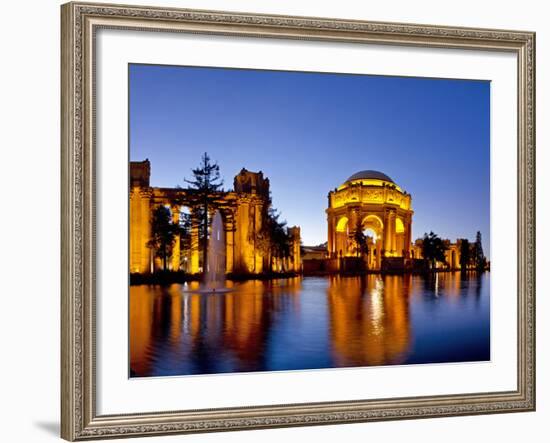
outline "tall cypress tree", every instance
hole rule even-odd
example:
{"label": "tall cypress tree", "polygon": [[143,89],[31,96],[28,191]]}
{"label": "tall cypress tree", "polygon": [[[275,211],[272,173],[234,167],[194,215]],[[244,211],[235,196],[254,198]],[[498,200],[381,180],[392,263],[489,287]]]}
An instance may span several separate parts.
{"label": "tall cypress tree", "polygon": [[368,255],[368,247],[367,238],[363,231],[363,227],[361,221],[358,221],[355,232],[354,236],[354,240],[356,244],[356,253],[357,257],[361,257],[364,255]]}
{"label": "tall cypress tree", "polygon": [[189,180],[185,179],[185,182],[189,184],[189,188],[195,190],[195,195],[198,205],[195,209],[199,212],[199,238],[202,244],[203,260],[203,269],[205,269],[207,262],[207,245],[209,220],[208,211],[213,205],[217,197],[216,193],[222,189],[223,181],[220,176],[220,170],[219,166],[216,162],[212,162],[206,151],[201,158],[201,162],[198,168],[192,169],[193,179]]}
{"label": "tall cypress tree", "polygon": [[476,268],[479,271],[483,271],[486,266],[486,259],[484,255],[482,244],[482,239],[480,231],[477,231],[476,236],[476,240],[474,246],[474,257],[473,257]]}
{"label": "tall cypress tree", "polygon": [[466,239],[461,239],[460,244],[460,261],[461,271],[466,271],[471,261],[471,247],[469,241]]}

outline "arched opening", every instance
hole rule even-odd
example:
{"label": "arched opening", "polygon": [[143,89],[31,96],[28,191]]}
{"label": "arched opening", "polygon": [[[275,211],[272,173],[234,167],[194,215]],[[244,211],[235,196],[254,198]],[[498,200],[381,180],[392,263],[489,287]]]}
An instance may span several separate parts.
{"label": "arched opening", "polygon": [[348,247],[348,241],[349,221],[346,216],[342,216],[337,222],[336,227],[336,236],[335,247],[336,253],[338,257],[345,256],[349,254]]}
{"label": "arched opening", "polygon": [[178,206],[179,211],[178,222],[180,230],[179,240],[180,242],[180,258],[179,262],[181,270],[187,273],[192,273],[191,264],[191,209],[186,206]]}
{"label": "arched opening", "polygon": [[[230,273],[234,271],[234,253],[235,255],[234,245],[235,241],[234,236],[234,218],[231,210],[229,210],[226,208],[218,208],[222,219],[225,238],[226,256],[226,272]],[[263,269],[269,269],[269,263],[270,257],[266,254],[263,258]]]}
{"label": "arched opening", "polygon": [[345,215],[338,220],[336,227],[336,231],[339,232],[346,232],[347,234],[348,224],[348,219]]}
{"label": "arched opening", "polygon": [[369,231],[374,240],[377,241],[382,238],[383,228],[383,222],[379,216],[372,214],[370,214],[363,218],[362,223],[362,227],[364,232]]}
{"label": "arched opening", "polygon": [[397,217],[396,220],[396,232],[397,234],[404,233],[405,229],[403,221],[400,217]]}
{"label": "arched opening", "polygon": [[365,257],[368,269],[379,269],[381,265],[381,255],[383,232],[383,223],[380,217],[373,214],[369,214],[363,218],[362,223],[363,232],[367,239],[367,253]]}
{"label": "arched opening", "polygon": [[400,217],[396,217],[395,224],[395,242],[396,252],[397,256],[405,256],[405,225],[403,221]]}

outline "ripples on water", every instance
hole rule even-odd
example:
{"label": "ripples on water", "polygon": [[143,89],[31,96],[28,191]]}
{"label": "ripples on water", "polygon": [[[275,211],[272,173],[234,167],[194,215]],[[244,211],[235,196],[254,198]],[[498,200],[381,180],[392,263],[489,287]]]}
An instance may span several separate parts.
{"label": "ripples on water", "polygon": [[224,294],[193,294],[196,282],[188,285],[174,284],[168,286],[144,285],[130,286],[130,367],[132,376],[152,376],[285,370],[382,365],[479,361],[490,360],[490,322],[489,273],[481,274],[440,273],[428,279],[421,276],[388,276],[372,275],[357,277],[301,277],[268,281],[250,281],[232,284],[234,291]]}

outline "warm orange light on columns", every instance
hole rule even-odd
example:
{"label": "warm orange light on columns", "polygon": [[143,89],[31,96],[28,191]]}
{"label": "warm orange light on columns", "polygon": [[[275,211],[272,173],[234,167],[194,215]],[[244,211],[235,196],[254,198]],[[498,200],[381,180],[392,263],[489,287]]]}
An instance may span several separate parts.
{"label": "warm orange light on columns", "polygon": [[327,246],[329,258],[350,257],[357,256],[358,247],[355,234],[359,225],[362,230],[371,229],[375,234],[371,241],[370,247],[376,252],[376,258],[370,260],[369,269],[380,269],[383,257],[407,257],[410,250],[410,243],[413,213],[411,203],[411,195],[404,191],[389,176],[377,171],[362,171],[351,176],[342,185],[328,193],[327,224],[328,241]]}

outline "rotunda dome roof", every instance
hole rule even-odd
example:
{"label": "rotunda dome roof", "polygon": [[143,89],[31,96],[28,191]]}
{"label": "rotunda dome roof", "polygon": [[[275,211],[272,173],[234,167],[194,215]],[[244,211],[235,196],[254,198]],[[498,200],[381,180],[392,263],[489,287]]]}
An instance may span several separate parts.
{"label": "rotunda dome roof", "polygon": [[392,179],[387,175],[379,171],[373,170],[364,170],[356,173],[349,177],[345,182],[350,182],[358,180],[362,180],[373,179],[386,181],[392,183],[394,183],[393,179]]}

